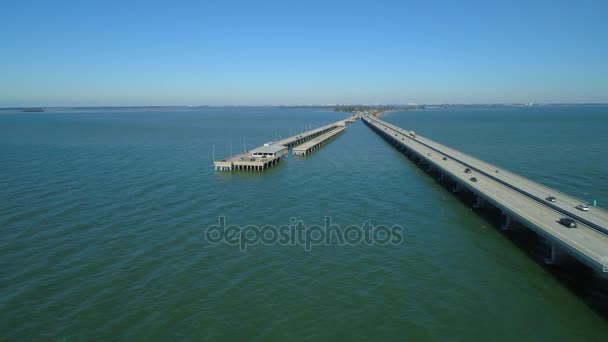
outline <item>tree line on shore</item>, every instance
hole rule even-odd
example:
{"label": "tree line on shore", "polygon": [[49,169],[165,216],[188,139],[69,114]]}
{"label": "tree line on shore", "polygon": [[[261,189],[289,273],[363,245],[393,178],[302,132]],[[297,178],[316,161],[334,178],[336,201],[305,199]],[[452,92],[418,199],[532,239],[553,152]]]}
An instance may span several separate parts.
{"label": "tree line on shore", "polygon": [[346,105],[342,105],[340,106],[336,106],[334,109],[335,112],[362,112],[369,111],[367,112],[376,111],[385,111],[395,109],[395,107],[391,106],[362,106]]}

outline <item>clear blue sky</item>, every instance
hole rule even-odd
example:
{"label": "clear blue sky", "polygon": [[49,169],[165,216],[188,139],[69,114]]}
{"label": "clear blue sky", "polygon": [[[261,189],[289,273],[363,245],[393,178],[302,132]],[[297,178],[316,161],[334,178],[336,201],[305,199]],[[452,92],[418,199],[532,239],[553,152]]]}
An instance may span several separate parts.
{"label": "clear blue sky", "polygon": [[0,16],[0,106],[249,104],[394,103],[608,102],[608,1],[432,1],[314,1],[227,1],[84,1],[46,1],[11,0],[2,2]]}

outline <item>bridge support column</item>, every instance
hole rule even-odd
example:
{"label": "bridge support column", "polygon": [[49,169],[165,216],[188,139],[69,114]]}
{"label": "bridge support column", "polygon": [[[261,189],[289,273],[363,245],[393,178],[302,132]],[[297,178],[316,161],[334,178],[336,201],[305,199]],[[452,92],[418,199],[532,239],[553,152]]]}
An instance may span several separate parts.
{"label": "bridge support column", "polygon": [[563,260],[567,255],[567,254],[562,247],[558,245],[558,243],[554,241],[550,241],[550,254],[549,256],[545,258],[544,262],[549,265],[556,265],[562,262]]}
{"label": "bridge support column", "polygon": [[505,217],[505,218],[501,226],[501,230],[504,231],[508,231],[512,229],[512,225],[513,221],[512,216],[507,213],[503,212],[503,214]]}
{"label": "bridge support column", "polygon": [[602,265],[602,276],[608,279],[608,257],[602,257],[600,261],[601,261]]}
{"label": "bridge support column", "polygon": [[480,196],[476,196],[476,198],[473,208],[477,209],[481,209],[487,207],[487,202],[484,198]]}
{"label": "bridge support column", "polygon": [[432,172],[434,169],[434,167],[430,164],[429,163],[426,169],[426,172]]}
{"label": "bridge support column", "polygon": [[461,191],[462,190],[462,186],[461,183],[458,182],[457,181],[452,189],[452,192],[457,193]]}
{"label": "bridge support column", "polygon": [[445,174],[442,172],[440,172],[439,175],[438,180],[441,181],[445,180],[446,178]]}

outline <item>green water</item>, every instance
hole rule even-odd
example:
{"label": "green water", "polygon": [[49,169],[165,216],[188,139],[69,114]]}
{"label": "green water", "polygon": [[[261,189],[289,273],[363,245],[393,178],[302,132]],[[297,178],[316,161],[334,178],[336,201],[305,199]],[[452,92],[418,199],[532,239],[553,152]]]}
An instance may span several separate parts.
{"label": "green water", "polygon": [[[212,171],[212,152],[219,158],[243,150],[243,137],[248,148],[348,115],[311,109],[237,108],[212,108],[201,110],[147,111],[97,111],[33,113],[0,113],[0,340],[63,339],[256,339],[260,340],[345,339],[488,339],[513,340],[582,339],[607,340],[608,321],[589,305],[585,297],[572,291],[491,225],[360,122],[348,126],[348,131],[307,158],[292,158],[263,173],[220,173]],[[601,106],[428,110],[390,113],[384,119],[586,200],[608,203],[608,160],[608,107]],[[323,224],[325,215],[341,226],[370,223],[405,227],[400,245],[317,245],[308,252],[301,246],[255,244],[242,253],[236,246],[206,242],[202,232],[222,215],[232,224],[285,225],[294,217],[309,224]]]}

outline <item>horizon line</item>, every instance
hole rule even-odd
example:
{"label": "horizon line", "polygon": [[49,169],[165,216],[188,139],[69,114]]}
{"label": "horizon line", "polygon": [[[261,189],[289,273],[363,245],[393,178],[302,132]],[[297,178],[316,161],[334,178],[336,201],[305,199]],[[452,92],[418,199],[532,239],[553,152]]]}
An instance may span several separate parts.
{"label": "horizon line", "polygon": [[0,107],[0,110],[23,109],[69,109],[92,108],[188,108],[211,107],[217,108],[228,107],[330,107],[351,106],[372,107],[383,106],[406,107],[435,106],[495,106],[499,105],[506,106],[528,106],[551,105],[608,105],[608,102],[516,102],[498,102],[494,103],[409,103],[405,104],[389,103],[359,104],[346,103],[334,104],[262,104],[258,105],[250,104],[240,104],[236,105],[232,104],[210,105],[201,104],[199,105],[92,105],[60,106],[14,106]]}

